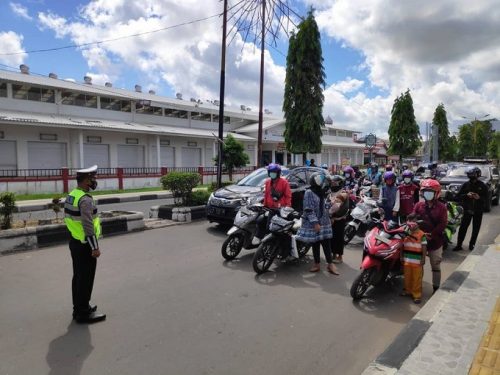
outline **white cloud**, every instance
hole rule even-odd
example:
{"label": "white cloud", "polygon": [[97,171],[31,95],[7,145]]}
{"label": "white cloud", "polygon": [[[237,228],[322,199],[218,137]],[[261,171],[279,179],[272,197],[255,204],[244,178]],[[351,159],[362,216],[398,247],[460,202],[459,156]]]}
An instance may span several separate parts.
{"label": "white cloud", "polygon": [[9,5],[11,9],[16,15],[28,20],[32,20],[33,18],[29,15],[28,10],[27,8],[22,5],[18,3],[12,2],[10,2]]}
{"label": "white cloud", "polygon": [[[119,37],[167,27],[214,15],[211,19],[167,30],[92,46],[81,51],[90,69],[95,74],[116,78],[121,76],[131,69],[137,72],[142,78],[142,82],[136,82],[144,87],[158,87],[162,82],[168,84],[174,92],[182,92],[185,98],[193,97],[205,100],[219,99],[221,37],[221,18],[217,16],[222,10],[222,3],[215,1],[205,2],[201,8],[198,0],[186,0],[181,2],[174,0],[144,0],[136,5],[126,0],[95,0],[80,9],[78,18],[74,20],[66,19],[54,13],[39,13],[38,19],[40,27],[53,30],[58,38],[70,38],[76,45]],[[244,43],[239,34],[228,47],[226,61],[226,104],[237,106],[243,104],[257,109],[259,90],[260,49],[248,43]],[[285,68],[276,64],[266,50],[265,61],[265,106],[277,114],[281,110],[285,73]]]}
{"label": "white cloud", "polygon": [[6,32],[0,32],[0,51],[16,52],[20,52],[22,53],[11,55],[0,55],[0,63],[2,63],[11,66],[21,64],[28,56],[22,46],[23,36],[11,31]]}
{"label": "white cloud", "polygon": [[351,77],[350,77],[345,78],[347,79],[332,85],[332,89],[336,90],[344,94],[347,93],[359,90],[363,85],[364,83],[363,81],[356,79],[352,79]]}
{"label": "white cloud", "polygon": [[[364,56],[370,84],[387,90],[389,96],[364,100],[362,108],[347,100],[342,101],[335,96],[325,96],[332,101],[325,104],[325,109],[341,103],[349,108],[336,109],[344,116],[349,116],[349,111],[356,113],[347,118],[357,122],[353,126],[360,126],[367,130],[375,123],[381,127],[387,128],[393,99],[409,88],[412,94],[417,122],[432,121],[433,111],[440,102],[444,104],[453,127],[462,122],[461,115],[472,116],[476,114],[493,113],[498,117],[498,103],[500,88],[500,10],[497,0],[479,0],[472,3],[465,0],[451,0],[414,2],[410,1],[356,0],[308,0],[307,3],[317,7],[316,18],[322,32],[351,48],[358,50]],[[373,107],[388,110],[384,113],[377,111],[381,118],[372,118],[361,114],[372,115]]]}

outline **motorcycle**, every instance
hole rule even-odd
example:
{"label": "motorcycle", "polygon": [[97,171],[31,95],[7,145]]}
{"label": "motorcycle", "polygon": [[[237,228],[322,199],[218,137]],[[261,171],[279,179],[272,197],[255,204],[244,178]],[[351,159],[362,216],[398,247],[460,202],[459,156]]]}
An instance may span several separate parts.
{"label": "motorcycle", "polygon": [[360,267],[362,271],[354,281],[350,290],[350,294],[354,301],[362,298],[364,294],[371,285],[376,286],[380,285],[390,276],[401,274],[401,265],[400,258],[403,245],[403,241],[409,234],[408,228],[406,224],[400,225],[393,221],[379,221],[375,227],[369,232],[364,241],[363,259]]}
{"label": "motorcycle", "polygon": [[267,220],[266,216],[269,214],[270,210],[262,205],[261,203],[256,202],[254,203],[250,203],[240,208],[237,213],[234,220],[233,225],[227,232],[228,237],[222,245],[221,252],[222,257],[228,261],[234,259],[238,256],[242,249],[250,250],[258,247],[258,245],[253,245],[252,240],[257,231],[259,220]]}
{"label": "motorcycle", "polygon": [[446,202],[447,209],[448,222],[444,232],[444,237],[443,250],[447,249],[449,244],[452,242],[452,238],[458,227],[460,226],[464,211],[462,206],[450,201]]}
{"label": "motorcycle", "polygon": [[311,245],[300,241],[296,241],[292,236],[296,234],[301,225],[300,214],[296,211],[289,207],[285,207],[280,209],[278,213],[271,218],[269,226],[269,233],[262,240],[257,250],[254,255],[252,264],[254,270],[257,274],[261,274],[267,271],[275,259],[286,259],[290,254],[291,247],[294,241],[296,242],[295,247],[299,258],[305,256],[310,249]]}
{"label": "motorcycle", "polygon": [[376,220],[380,220],[383,215],[375,200],[367,196],[362,196],[361,200],[353,209],[350,214],[351,219],[345,227],[344,236],[344,244],[347,245],[352,239],[356,235],[364,237],[366,233],[373,225]]}

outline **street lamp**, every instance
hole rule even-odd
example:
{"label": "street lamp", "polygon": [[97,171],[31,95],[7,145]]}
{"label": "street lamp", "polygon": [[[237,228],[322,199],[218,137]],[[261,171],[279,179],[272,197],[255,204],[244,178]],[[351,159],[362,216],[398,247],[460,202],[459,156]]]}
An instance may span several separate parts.
{"label": "street lamp", "polygon": [[472,120],[473,132],[473,155],[471,156],[476,156],[476,150],[477,130],[477,126],[480,120],[488,117],[491,114],[485,114],[485,115],[478,117],[474,116],[474,119],[464,116],[460,116],[464,119],[468,120]]}

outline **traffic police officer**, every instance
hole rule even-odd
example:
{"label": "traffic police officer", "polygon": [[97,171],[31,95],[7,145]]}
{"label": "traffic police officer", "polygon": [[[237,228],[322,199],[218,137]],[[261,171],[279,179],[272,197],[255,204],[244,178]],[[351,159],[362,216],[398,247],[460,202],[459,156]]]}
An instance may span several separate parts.
{"label": "traffic police officer", "polygon": [[76,170],[76,177],[78,186],[70,192],[65,201],[65,223],[71,235],[69,246],[71,253],[73,268],[72,289],[73,311],[73,318],[79,323],[92,323],[104,320],[107,316],[96,311],[98,307],[90,305],[97,260],[100,255],[98,240],[101,234],[101,226],[94,201],[89,192],[97,187],[96,175],[98,166],[94,164],[91,168]]}

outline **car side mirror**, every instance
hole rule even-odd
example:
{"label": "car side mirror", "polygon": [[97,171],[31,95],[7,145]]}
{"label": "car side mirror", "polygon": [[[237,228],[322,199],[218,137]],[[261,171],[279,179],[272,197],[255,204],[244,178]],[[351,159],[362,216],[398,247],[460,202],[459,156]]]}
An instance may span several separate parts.
{"label": "car side mirror", "polygon": [[293,182],[289,182],[290,189],[297,189],[299,187],[298,184],[299,183]]}

